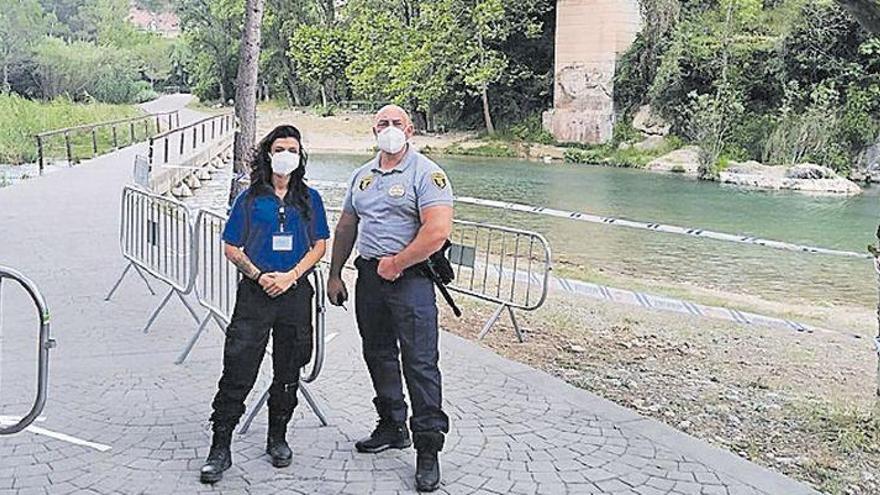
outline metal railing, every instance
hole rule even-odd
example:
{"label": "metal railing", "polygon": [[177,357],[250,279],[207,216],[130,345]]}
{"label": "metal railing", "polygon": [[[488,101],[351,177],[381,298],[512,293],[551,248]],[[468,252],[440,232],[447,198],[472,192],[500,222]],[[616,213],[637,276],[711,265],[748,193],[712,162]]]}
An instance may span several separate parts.
{"label": "metal railing", "polygon": [[9,279],[18,283],[27,293],[36,307],[40,325],[39,332],[39,341],[37,391],[33,405],[28,413],[13,424],[8,426],[0,425],[0,435],[10,435],[20,432],[32,424],[42,412],[46,403],[48,394],[49,356],[49,351],[57,345],[50,335],[49,310],[41,293],[35,284],[21,273],[8,267],[0,266],[0,318],[2,318],[2,284],[5,279]]}
{"label": "metal railing", "polygon": [[[177,360],[178,364],[184,362],[208,324],[213,320],[224,333],[231,320],[235,304],[237,288],[240,277],[238,270],[225,256],[222,233],[226,220],[226,216],[207,209],[200,209],[196,216],[194,230],[195,234],[194,251],[196,255],[196,269],[195,292],[199,303],[210,312],[202,319],[198,328]],[[324,277],[320,269],[315,269],[312,273],[315,292],[314,305],[314,347],[311,369],[300,378],[300,389],[304,398],[324,426],[329,424],[324,413],[308,389],[304,384],[314,382],[319,376],[324,366],[326,323],[325,325],[326,299]],[[267,389],[245,419],[240,430],[242,434],[247,432],[255,417],[266,403],[269,393]]]}
{"label": "metal railing", "polygon": [[195,256],[193,248],[192,216],[188,207],[179,201],[154,194],[132,186],[124,186],[122,196],[120,214],[120,245],[123,256],[128,262],[123,272],[104,300],[109,301],[129,271],[133,267],[147,285],[151,293],[155,294],[144,275],[146,273],[168,285],[170,289],[158,307],[153,312],[143,331],[147,333],[172,296],[176,295],[197,322],[201,320],[191,305],[184,296],[192,292],[195,276]]}
{"label": "metal railing", "polygon": [[[455,272],[455,279],[449,286],[450,290],[498,305],[497,309],[484,325],[479,334],[480,339],[485,337],[504,312],[508,313],[519,341],[524,342],[524,335],[513,310],[534,311],[542,307],[547,298],[552,268],[552,253],[548,240],[539,233],[489,224],[455,219],[450,240],[453,246],[446,252]],[[341,208],[327,208],[328,219],[331,224],[336,224],[341,213]],[[350,263],[345,266],[350,269],[354,268]]]}
{"label": "metal railing", "polygon": [[[40,173],[43,173],[47,157],[53,156],[50,147],[52,139],[61,136],[63,140],[64,154],[69,165],[77,164],[81,157],[78,151],[83,147],[90,151],[92,158],[99,154],[99,149],[106,149],[98,144],[108,140],[110,146],[105,151],[111,151],[119,149],[123,145],[128,146],[147,139],[153,134],[158,134],[172,129],[179,126],[179,114],[177,110],[169,112],[163,112],[129,118],[83,125],[47,131],[35,135]],[[142,127],[143,135],[138,136]]]}
{"label": "metal railing", "polygon": [[149,138],[149,146],[148,159],[150,164],[167,165],[177,163],[200,149],[200,145],[206,144],[227,136],[235,131],[235,116],[233,110],[221,114],[210,116],[182,127],[175,128]]}

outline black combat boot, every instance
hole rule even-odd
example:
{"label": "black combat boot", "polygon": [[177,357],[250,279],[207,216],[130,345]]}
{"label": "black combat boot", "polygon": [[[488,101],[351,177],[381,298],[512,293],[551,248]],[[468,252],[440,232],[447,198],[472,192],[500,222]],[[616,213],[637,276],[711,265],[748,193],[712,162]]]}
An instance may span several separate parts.
{"label": "black combat boot", "polygon": [[234,425],[220,424],[213,424],[213,433],[212,444],[207,458],[200,471],[200,482],[208,484],[212,484],[221,480],[223,476],[223,472],[230,468],[232,464],[230,448]]}
{"label": "black combat boot", "polygon": [[289,415],[269,415],[269,421],[266,452],[271,458],[272,465],[278,468],[290,466],[292,460],[292,452],[286,440],[287,427],[290,417]]}
{"label": "black combat boot", "polygon": [[355,446],[358,452],[365,453],[378,453],[390,449],[404,449],[409,447],[413,444],[410,438],[409,431],[405,423],[395,423],[387,419],[380,419],[376,428],[369,437],[356,442]]}
{"label": "black combat boot", "polygon": [[444,443],[444,437],[443,433],[437,432],[418,432],[413,434],[414,441],[417,452],[416,481],[416,488],[418,492],[432,492],[438,489],[440,485],[440,469],[438,456],[438,452],[442,450]]}

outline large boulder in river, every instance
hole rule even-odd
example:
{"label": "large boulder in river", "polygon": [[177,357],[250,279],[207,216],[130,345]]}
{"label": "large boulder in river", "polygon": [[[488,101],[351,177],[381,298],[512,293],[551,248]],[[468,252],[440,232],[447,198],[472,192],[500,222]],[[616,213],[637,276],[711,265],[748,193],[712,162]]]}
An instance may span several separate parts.
{"label": "large boulder in river", "polygon": [[690,176],[697,176],[699,165],[699,147],[695,146],[687,146],[659,157],[648,163],[647,168],[654,171],[683,173]]}
{"label": "large boulder in river", "polygon": [[753,188],[773,190],[788,190],[818,194],[831,194],[856,195],[862,192],[860,187],[855,183],[840,176],[830,168],[812,164],[802,164],[787,168],[779,166],[768,166],[753,161],[743,163],[731,162],[727,169],[719,174],[719,181],[723,183]]}

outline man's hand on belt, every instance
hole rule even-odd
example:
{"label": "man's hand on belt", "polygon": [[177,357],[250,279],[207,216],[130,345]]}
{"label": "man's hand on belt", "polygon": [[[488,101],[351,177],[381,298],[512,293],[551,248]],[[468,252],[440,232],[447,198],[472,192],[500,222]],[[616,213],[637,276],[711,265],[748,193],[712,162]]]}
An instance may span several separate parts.
{"label": "man's hand on belt", "polygon": [[388,281],[394,281],[401,276],[402,271],[397,264],[393,256],[388,256],[380,259],[377,271],[380,277]]}

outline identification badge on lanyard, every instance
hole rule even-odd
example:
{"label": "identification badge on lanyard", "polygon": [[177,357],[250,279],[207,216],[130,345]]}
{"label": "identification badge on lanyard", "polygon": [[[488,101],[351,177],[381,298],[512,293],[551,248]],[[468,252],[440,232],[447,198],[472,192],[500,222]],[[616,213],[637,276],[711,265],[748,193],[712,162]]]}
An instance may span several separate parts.
{"label": "identification badge on lanyard", "polygon": [[284,205],[280,206],[278,211],[279,217],[279,233],[273,234],[272,241],[273,251],[278,252],[288,252],[293,250],[293,235],[285,232],[286,215],[285,217]]}
{"label": "identification badge on lanyard", "polygon": [[273,251],[279,252],[292,251],[293,249],[293,234],[287,234],[282,232],[274,234],[272,239]]}

